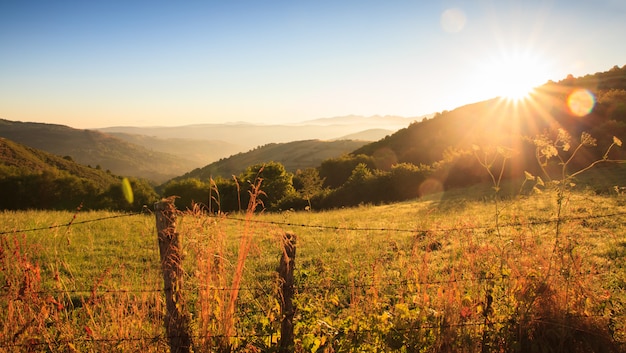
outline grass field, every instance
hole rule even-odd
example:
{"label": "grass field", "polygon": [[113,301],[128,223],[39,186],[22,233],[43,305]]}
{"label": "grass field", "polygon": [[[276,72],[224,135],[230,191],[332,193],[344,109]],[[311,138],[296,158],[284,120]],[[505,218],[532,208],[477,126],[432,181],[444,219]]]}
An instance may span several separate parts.
{"label": "grass field", "polygon": [[[215,351],[219,345],[235,351],[277,351],[281,320],[278,266],[282,253],[281,237],[287,231],[296,233],[294,350],[298,352],[449,352],[626,352],[626,229],[626,196],[615,194],[609,196],[587,191],[565,193],[560,213],[554,192],[499,200],[497,211],[488,188],[474,188],[391,205],[369,206],[321,212],[296,212],[210,217],[198,211],[180,214],[177,229],[183,239],[186,307],[191,313],[191,332],[195,352]],[[32,211],[0,213],[0,351],[167,351],[164,323],[164,303],[154,214],[127,215],[103,212],[56,212]],[[233,294],[237,302],[234,322],[223,320]],[[241,274],[237,292],[233,291],[233,279]],[[242,239],[251,241],[248,249]]]}

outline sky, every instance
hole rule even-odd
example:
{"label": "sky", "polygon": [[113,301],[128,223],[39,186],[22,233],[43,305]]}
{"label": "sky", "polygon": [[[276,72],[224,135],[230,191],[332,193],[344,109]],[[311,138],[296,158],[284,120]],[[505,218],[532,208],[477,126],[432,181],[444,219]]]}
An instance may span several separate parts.
{"label": "sky", "polygon": [[61,124],[77,128],[94,128],[112,126],[176,126],[192,124],[246,122],[258,124],[283,124],[344,115],[392,115],[418,117],[505,94],[510,90],[540,85],[548,80],[561,80],[569,74],[580,76],[625,65],[626,0],[427,0],[316,0],[142,1],[124,0],[62,1],[0,0],[0,119]]}

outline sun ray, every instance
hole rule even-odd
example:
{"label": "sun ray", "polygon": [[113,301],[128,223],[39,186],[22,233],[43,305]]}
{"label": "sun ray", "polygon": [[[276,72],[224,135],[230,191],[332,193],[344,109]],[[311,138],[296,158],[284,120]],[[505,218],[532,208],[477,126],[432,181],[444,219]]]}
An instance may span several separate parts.
{"label": "sun ray", "polygon": [[550,70],[548,66],[549,61],[539,55],[530,48],[523,49],[518,46],[512,45],[508,48],[501,48],[494,52],[483,54],[483,58],[477,65],[475,76],[476,87],[474,87],[477,91],[484,92],[485,95],[490,94],[512,102],[518,102],[529,98],[535,88],[547,82],[550,77]]}

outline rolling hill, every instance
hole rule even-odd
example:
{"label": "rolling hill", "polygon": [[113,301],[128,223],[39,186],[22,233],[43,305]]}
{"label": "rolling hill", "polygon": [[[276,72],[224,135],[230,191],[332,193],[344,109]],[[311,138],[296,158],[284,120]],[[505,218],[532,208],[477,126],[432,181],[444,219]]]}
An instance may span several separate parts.
{"label": "rolling hill", "polygon": [[[16,122],[0,119],[0,136],[6,137],[2,146],[2,183],[7,199],[20,200],[14,190],[27,193],[36,190],[39,196],[76,202],[81,196],[64,197],[78,190],[97,199],[112,197],[111,180],[121,180],[102,170],[107,168],[116,174],[142,176],[158,182],[191,178],[205,179],[221,176],[227,179],[254,164],[273,161],[281,163],[291,172],[309,167],[319,167],[322,179],[343,172],[346,180],[329,193],[319,194],[316,201],[322,207],[336,207],[347,204],[345,199],[350,195],[352,204],[363,202],[385,202],[416,194],[416,188],[423,178],[434,179],[445,189],[470,185],[485,181],[487,174],[475,155],[496,147],[507,152],[507,166],[505,177],[523,176],[524,171],[538,173],[536,142],[543,138],[550,142],[562,135],[567,137],[559,143],[565,159],[572,155],[569,145],[576,147],[583,132],[587,132],[597,139],[597,144],[588,146],[565,164],[575,170],[599,159],[626,159],[626,152],[616,147],[607,155],[602,154],[612,142],[626,140],[626,67],[616,66],[607,71],[576,78],[570,77],[558,82],[549,82],[538,88],[525,100],[515,101],[499,98],[474,103],[418,120],[396,131],[380,127],[368,129],[362,119],[372,119],[373,125],[388,122],[390,127],[407,121],[387,117],[365,118],[352,116],[318,120],[290,126],[241,124],[201,125],[179,127],[125,128],[115,136],[99,131],[79,130],[60,125]],[[229,148],[237,149],[240,144],[254,145],[260,141],[272,141],[249,150],[196,169],[197,164],[180,156],[185,154],[200,159],[203,150],[221,147],[206,139],[207,135],[229,140]],[[322,141],[313,139],[293,140],[307,134],[336,137],[387,135],[374,142],[347,140]],[[588,111],[576,112],[584,102],[576,101],[578,95],[589,101]],[[407,194],[398,193],[390,200],[388,191],[394,187],[401,191],[412,190]],[[164,153],[157,149],[185,151],[177,155]],[[78,165],[73,161],[97,166],[93,168]],[[53,156],[32,148],[44,150],[57,155]],[[19,146],[8,139],[30,146]],[[39,202],[36,195],[29,203]],[[360,195],[359,190],[369,191]],[[131,132],[143,135],[127,135]],[[321,163],[330,159],[332,163]]]}
{"label": "rolling hill", "polygon": [[117,177],[99,168],[94,168],[82,165],[75,162],[69,157],[63,158],[31,147],[20,144],[5,138],[0,138],[0,165],[2,168],[0,171],[0,178],[12,176],[24,176],[34,174],[51,173],[56,174],[60,172],[80,178],[92,181],[99,188],[104,188],[115,182],[120,181]]}
{"label": "rolling hill", "polygon": [[[178,156],[184,160],[188,160],[194,163],[194,167],[203,166],[224,157],[240,152],[240,146],[221,140],[208,140],[181,138],[161,138],[152,136],[112,132],[108,134],[133,144],[144,147],[150,150]],[[180,172],[186,172],[188,169]]]}
{"label": "rolling hill", "polygon": [[179,180],[190,178],[196,178],[202,180],[219,177],[229,178],[233,175],[237,175],[244,171],[247,167],[255,164],[272,161],[282,163],[287,171],[294,172],[298,169],[302,169],[319,166],[322,161],[326,159],[340,156],[351,152],[367,143],[366,141],[350,140],[329,141],[309,140],[285,143],[271,143],[254,149],[244,153],[239,153],[228,158],[223,159],[192,171],[174,179]]}
{"label": "rolling hill", "polygon": [[[347,116],[314,120],[300,124],[282,125],[257,125],[244,123],[226,124],[207,124],[172,127],[113,127],[94,130],[81,130],[62,125],[13,121],[0,119],[0,136],[39,149],[61,156],[70,156],[73,160],[86,165],[99,166],[116,174],[145,178],[160,183],[218,160],[271,143],[284,143],[312,139],[332,139],[339,140],[348,139],[374,141],[384,137],[420,118],[407,118],[388,116],[382,117],[378,116],[370,117]],[[331,149],[326,155],[332,156],[335,152],[334,147],[327,144]]]}
{"label": "rolling hill", "polygon": [[[472,155],[474,146],[485,148],[500,146],[509,149],[514,155],[509,163],[508,173],[519,176],[525,170],[538,171],[535,146],[532,141],[538,136],[547,134],[554,139],[559,128],[567,131],[572,138],[572,145],[576,147],[583,131],[587,132],[597,139],[597,146],[588,148],[572,162],[571,167],[587,165],[593,160],[601,159],[605,150],[613,141],[613,136],[626,141],[626,66],[620,68],[616,66],[608,71],[577,78],[570,77],[558,82],[549,82],[535,90],[530,97],[521,101],[512,101],[502,98],[496,98],[463,106],[453,110],[435,114],[432,118],[416,122],[378,141],[366,145],[354,151],[353,155],[362,154],[390,160],[394,163],[405,163],[430,165],[443,161],[453,163],[439,176],[444,184],[471,183],[478,180],[478,175],[485,175],[485,171]],[[571,99],[573,92],[582,94],[594,103],[587,114],[574,114]],[[621,149],[613,149],[609,157],[623,159],[626,155]],[[460,153],[465,153],[465,158],[455,158]]]}
{"label": "rolling hill", "polygon": [[[356,134],[369,130],[367,140],[376,140],[407,126],[412,122],[420,120],[425,117],[406,118],[393,116],[380,116],[364,117],[351,115],[351,116],[327,118],[308,121],[301,123],[275,125],[267,125],[244,123],[214,124],[202,124],[168,127],[127,127],[123,126],[102,128],[97,130],[107,133],[122,133],[149,136],[160,138],[188,139],[218,141],[226,141],[230,144],[238,147],[238,152],[242,152],[271,143],[282,143],[314,139],[327,140],[344,139],[345,136]],[[226,157],[230,154],[223,154],[219,158]]]}
{"label": "rolling hill", "polygon": [[0,137],[4,137],[16,142],[60,156],[69,156],[75,161],[85,165],[98,166],[119,175],[141,177],[158,183],[181,174],[198,166],[197,162],[192,161],[181,156],[156,151],[128,142],[116,137],[95,130],[81,130],[61,125],[12,121],[0,119]]}
{"label": "rolling hill", "polygon": [[389,135],[394,133],[395,131],[391,130],[381,129],[368,129],[360,132],[347,135],[341,137],[333,140],[353,140],[372,141],[376,141],[381,139]]}
{"label": "rolling hill", "polygon": [[102,169],[85,166],[74,162],[71,157],[60,157],[4,138],[0,138],[0,201],[0,209],[16,210],[21,209],[57,209],[74,210],[78,208],[93,209],[118,209],[135,210],[140,209],[144,205],[155,201],[157,197],[152,187],[142,180],[133,179],[129,182],[134,195],[134,200],[127,200],[122,193],[122,178]]}

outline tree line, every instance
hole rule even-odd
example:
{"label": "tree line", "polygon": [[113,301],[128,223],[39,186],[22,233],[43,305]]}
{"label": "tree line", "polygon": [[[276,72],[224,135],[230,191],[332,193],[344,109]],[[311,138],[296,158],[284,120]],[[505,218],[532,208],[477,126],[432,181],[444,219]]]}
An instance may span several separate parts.
{"label": "tree line", "polygon": [[317,168],[307,168],[290,174],[280,162],[261,163],[250,166],[241,174],[230,179],[221,178],[205,180],[193,178],[170,182],[164,186],[162,194],[166,197],[177,196],[176,203],[179,208],[189,207],[194,203],[203,205],[212,211],[231,212],[246,209],[253,187],[260,183],[261,194],[257,197],[263,203],[259,207],[272,211],[294,209],[298,210],[309,209],[324,209],[354,206],[364,203],[383,203],[399,201],[419,196],[419,187],[431,172],[429,167],[419,167],[405,163],[392,166],[387,172],[376,168],[375,158],[365,155],[346,155],[326,160]]}
{"label": "tree line", "polygon": [[0,166],[0,175],[4,174],[0,181],[0,209],[11,210],[41,209],[58,210],[93,209],[123,210],[128,211],[142,209],[143,205],[151,205],[159,199],[153,187],[147,181],[135,178],[129,178],[134,197],[132,203],[129,203],[123,193],[121,177],[114,177],[113,182],[105,185],[90,179],[73,175],[64,171],[51,169],[27,174],[14,173],[8,174],[6,166]]}
{"label": "tree line", "polygon": [[[531,103],[508,105],[498,100],[485,101],[436,114],[433,118],[414,123],[381,140],[366,145],[349,154],[325,160],[317,167],[288,172],[280,162],[252,164],[243,172],[230,178],[173,180],[156,189],[145,180],[131,178],[130,183],[135,197],[131,205],[125,200],[120,177],[115,177],[115,181],[104,184],[60,170],[31,173],[15,172],[11,166],[0,166],[0,190],[4,196],[0,201],[1,209],[73,209],[80,205],[94,209],[132,210],[154,203],[160,197],[177,196],[176,204],[181,210],[195,203],[204,205],[211,211],[231,212],[246,209],[252,192],[256,186],[263,192],[258,196],[263,208],[272,211],[294,209],[325,209],[354,206],[364,203],[390,203],[419,197],[425,193],[476,184],[487,180],[484,168],[471,152],[473,144],[499,146],[516,154],[510,158],[511,163],[502,169],[504,178],[523,178],[525,171],[538,174],[536,135],[552,139],[557,131],[564,130],[575,137],[586,131],[597,138],[597,144],[567,163],[573,168],[587,165],[605,150],[614,135],[623,139],[626,135],[626,67],[616,67],[607,72],[590,75],[577,79],[569,78],[557,83],[551,82],[539,88]],[[593,93],[595,100],[593,110],[583,117],[573,116],[567,109],[567,96],[573,89],[584,88]],[[624,151],[614,150],[605,158],[626,159]]]}

